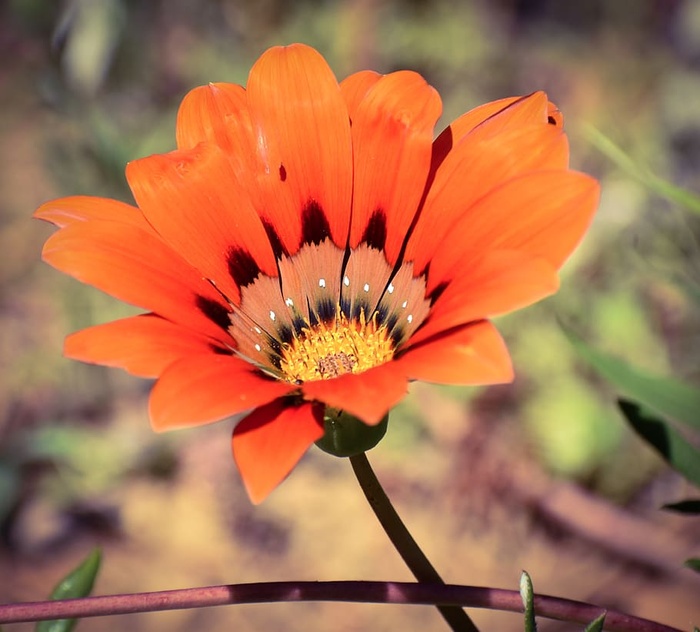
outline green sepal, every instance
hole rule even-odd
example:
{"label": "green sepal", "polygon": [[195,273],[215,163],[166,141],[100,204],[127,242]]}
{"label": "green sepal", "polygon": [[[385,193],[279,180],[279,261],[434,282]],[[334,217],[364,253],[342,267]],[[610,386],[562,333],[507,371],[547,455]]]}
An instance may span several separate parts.
{"label": "green sepal", "polygon": [[587,626],[583,632],[602,632],[604,628],[604,624],[606,616],[606,613],[604,612],[589,624]]}
{"label": "green sepal", "polygon": [[[99,570],[101,562],[101,552],[99,548],[95,548],[85,559],[82,563],[62,579],[56,586],[50,596],[51,600],[58,600],[78,598],[88,596],[92,591],[95,579]],[[70,632],[76,625],[78,619],[59,619],[61,620],[40,621],[35,628],[35,632]]]}
{"label": "green sepal", "polygon": [[315,443],[322,450],[337,457],[348,457],[363,453],[375,447],[384,436],[387,430],[389,417],[388,413],[377,425],[369,425],[344,411],[331,408],[326,408],[324,415],[324,436]]}

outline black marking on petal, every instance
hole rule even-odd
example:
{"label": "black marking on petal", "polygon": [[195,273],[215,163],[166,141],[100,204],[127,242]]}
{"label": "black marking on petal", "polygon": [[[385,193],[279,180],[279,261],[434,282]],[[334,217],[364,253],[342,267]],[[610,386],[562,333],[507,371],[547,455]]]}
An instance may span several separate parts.
{"label": "black marking on petal", "polygon": [[555,117],[550,115],[547,120],[548,124],[557,126],[557,121]]}
{"label": "black marking on petal", "polygon": [[236,285],[242,288],[253,282],[259,275],[261,271],[258,265],[249,252],[240,248],[230,247],[227,253],[227,263],[229,272]]}
{"label": "black marking on petal", "polygon": [[280,164],[279,171],[279,176],[281,181],[284,182],[286,181],[287,175],[286,169],[283,164]]}
{"label": "black marking on petal", "polygon": [[316,305],[316,313],[322,322],[328,324],[334,321],[336,317],[336,304],[329,298],[328,297],[317,300]]}
{"label": "black marking on petal", "polygon": [[291,343],[294,337],[294,333],[291,327],[287,325],[281,325],[276,329],[278,340],[284,343]]}
{"label": "black marking on petal", "polygon": [[227,331],[231,323],[228,309],[216,301],[197,294],[195,298],[195,303],[198,309],[211,321],[225,331]]}
{"label": "black marking on petal", "polygon": [[366,300],[361,298],[357,298],[353,305],[352,312],[350,315],[350,319],[359,319],[362,312],[368,315],[372,312],[369,304]]}
{"label": "black marking on petal", "polygon": [[294,331],[298,334],[302,332],[302,330],[307,326],[306,322],[302,316],[295,316],[292,323]]}
{"label": "black marking on petal", "polygon": [[381,251],[384,249],[387,235],[386,221],[386,215],[383,209],[377,208],[372,214],[366,227],[361,241],[366,243],[371,247]]}
{"label": "black marking on petal", "polygon": [[448,286],[448,282],[442,282],[435,287],[430,293],[428,297],[432,306],[440,297]]}
{"label": "black marking on petal", "polygon": [[350,319],[350,307],[351,305],[350,300],[346,295],[341,294],[339,305],[341,313],[347,318]]}
{"label": "black marking on petal", "polygon": [[390,334],[393,344],[394,350],[400,345],[404,338],[404,331],[402,326],[398,326],[393,329]]}
{"label": "black marking on petal", "polygon": [[212,352],[217,355],[229,355],[231,354],[230,350],[215,344],[209,344],[209,346]]}
{"label": "black marking on petal", "polygon": [[272,366],[274,366],[276,369],[281,370],[281,360],[279,356],[275,354],[268,354],[268,359]]}
{"label": "black marking on petal", "polygon": [[275,229],[270,223],[265,220],[262,220],[263,226],[269,240],[276,259],[280,259],[284,255],[288,255],[288,251],[284,246]]}
{"label": "black marking on petal", "polygon": [[330,236],[330,226],[323,210],[316,200],[310,199],[306,205],[302,212],[302,241],[300,245],[307,244],[312,244],[317,245]]}

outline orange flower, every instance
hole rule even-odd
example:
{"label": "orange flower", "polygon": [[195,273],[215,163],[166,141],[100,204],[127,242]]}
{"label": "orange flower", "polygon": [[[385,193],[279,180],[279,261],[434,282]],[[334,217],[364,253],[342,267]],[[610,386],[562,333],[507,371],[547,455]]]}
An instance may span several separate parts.
{"label": "orange flower", "polygon": [[35,215],[62,228],[44,245],[43,258],[56,268],[150,313],[92,327],[67,337],[65,355],[83,361],[121,367],[136,375],[159,378],[150,396],[150,418],[156,431],[195,425],[249,412],[233,429],[233,454],[252,501],[259,502],[287,475],[311,444],[322,437],[324,406],[341,409],[370,425],[378,423],[405,394],[410,379],[453,384],[503,383],[513,379],[509,354],[489,318],[524,306],[557,291],[557,271],[584,234],[598,201],[598,185],[592,178],[568,169],[568,148],[560,114],[543,93],[489,103],[464,114],[433,140],[433,128],[442,111],[440,97],[418,74],[406,70],[382,76],[370,71],[355,73],[339,84],[321,55],[305,45],[268,49],[251,69],[247,87],[222,83],[196,88],[185,97],[177,118],[177,151],[130,162],[126,174],[138,207],[94,197],[68,197],[44,204]]}

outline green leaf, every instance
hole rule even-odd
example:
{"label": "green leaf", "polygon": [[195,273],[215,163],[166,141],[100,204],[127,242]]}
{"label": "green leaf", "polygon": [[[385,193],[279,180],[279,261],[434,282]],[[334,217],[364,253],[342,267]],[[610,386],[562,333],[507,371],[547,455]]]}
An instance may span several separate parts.
{"label": "green leaf", "polygon": [[664,509],[690,515],[700,514],[700,499],[687,499],[687,500],[666,504],[661,507]]}
{"label": "green leaf", "polygon": [[565,333],[577,351],[598,373],[609,381],[625,395],[652,409],[658,413],[694,428],[700,429],[700,390],[672,378],[651,375],[633,367],[619,359],[596,350],[565,328]]}
{"label": "green leaf", "polygon": [[690,558],[684,562],[684,566],[685,566],[696,572],[700,573],[700,558]]}
{"label": "green leaf", "polygon": [[[51,600],[60,600],[84,597],[90,594],[93,588],[95,579],[99,570],[101,562],[101,552],[99,548],[95,548],[82,563],[62,579],[54,589],[50,596]],[[76,625],[78,619],[60,619],[62,620],[43,621],[38,623],[35,629],[36,632],[70,632]]]}
{"label": "green leaf", "polygon": [[605,612],[602,614],[593,621],[585,628],[584,632],[602,632],[606,616]]}
{"label": "green leaf", "polygon": [[526,571],[523,571],[520,580],[520,592],[524,608],[524,616],[525,632],[536,632],[537,628],[535,617],[534,602],[534,591],[532,581],[529,575]]}
{"label": "green leaf", "polygon": [[697,195],[658,176],[645,166],[639,164],[607,136],[593,126],[588,126],[585,131],[588,139],[596,148],[630,176],[636,179],[656,194],[673,202],[695,213],[700,214],[700,196]]}
{"label": "green leaf", "polygon": [[700,486],[700,452],[693,446],[676,430],[665,420],[655,416],[639,404],[621,398],[618,403],[621,410],[637,434],[653,446],[660,455],[675,469],[693,483]]}

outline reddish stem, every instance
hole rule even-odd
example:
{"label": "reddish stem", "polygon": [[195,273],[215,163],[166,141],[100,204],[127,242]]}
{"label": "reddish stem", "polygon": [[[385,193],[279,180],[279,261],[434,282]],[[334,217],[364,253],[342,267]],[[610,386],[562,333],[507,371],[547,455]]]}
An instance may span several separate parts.
{"label": "reddish stem", "polygon": [[[58,619],[75,618],[253,603],[320,601],[437,605],[481,608],[522,613],[523,609],[522,601],[519,591],[442,584],[354,581],[332,581],[328,582],[282,582],[226,585],[144,593],[92,597],[61,601],[49,601],[0,605],[0,623],[11,623]],[[587,624],[604,612],[603,608],[582,602],[542,595],[537,595],[534,600],[537,616],[552,619]],[[609,632],[682,632],[675,628],[615,611],[607,611],[605,629]]]}

